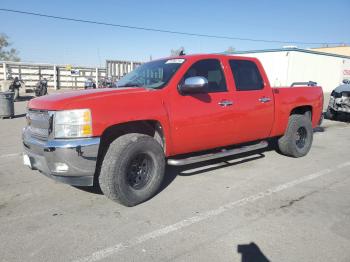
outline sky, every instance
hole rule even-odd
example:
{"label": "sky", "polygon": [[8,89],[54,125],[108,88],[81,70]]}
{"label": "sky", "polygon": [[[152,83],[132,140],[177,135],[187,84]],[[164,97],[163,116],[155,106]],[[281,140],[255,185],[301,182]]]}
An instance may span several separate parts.
{"label": "sky", "polygon": [[[350,0],[311,0],[307,1],[296,0],[292,1],[254,0],[237,1],[233,0],[179,0],[175,1],[159,0],[135,0],[131,1],[107,0],[90,1],[76,0],[45,1],[31,0],[1,0],[0,8],[4,8],[60,16],[134,26],[195,33],[236,37],[285,41],[312,42],[333,42],[350,43],[349,16]],[[105,59],[144,61],[169,56],[171,49],[185,48],[186,53],[211,53],[222,52],[232,46],[235,50],[240,51],[275,48],[279,48],[288,44],[255,42],[178,35],[72,22],[18,14],[8,13],[0,11],[0,33],[4,33],[9,36],[14,48],[18,50],[22,61],[93,66],[105,66]],[[308,48],[317,46],[308,44],[296,44],[300,48]]]}

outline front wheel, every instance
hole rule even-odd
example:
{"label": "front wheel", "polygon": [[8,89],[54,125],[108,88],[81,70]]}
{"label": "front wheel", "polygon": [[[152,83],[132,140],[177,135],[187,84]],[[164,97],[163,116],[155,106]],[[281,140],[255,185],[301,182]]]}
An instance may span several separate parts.
{"label": "front wheel", "polygon": [[165,157],[163,149],[157,141],[151,137],[143,134],[132,133],[121,136],[111,143],[102,163],[101,171],[99,177],[99,184],[101,189],[105,196],[126,206],[134,206],[147,200],[156,194],[159,189],[164,176],[165,164]]}
{"label": "front wheel", "polygon": [[40,96],[41,91],[40,87],[36,87],[34,93],[35,91],[35,96],[38,97]]}
{"label": "front wheel", "polygon": [[337,116],[337,112],[333,109],[330,107],[328,107],[326,113],[326,115],[327,119],[334,120],[335,120]]}
{"label": "front wheel", "polygon": [[304,115],[295,115],[290,115],[287,129],[285,134],[278,140],[278,147],[282,154],[293,157],[301,157],[306,155],[309,151],[311,147],[313,139],[313,131],[312,124],[310,118]]}

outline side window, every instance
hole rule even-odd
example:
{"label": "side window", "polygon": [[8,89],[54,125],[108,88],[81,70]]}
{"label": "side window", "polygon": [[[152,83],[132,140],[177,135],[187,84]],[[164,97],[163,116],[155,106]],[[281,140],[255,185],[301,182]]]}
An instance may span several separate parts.
{"label": "side window", "polygon": [[234,77],[236,87],[237,91],[241,91],[262,90],[264,87],[264,83],[261,75],[255,63],[251,61],[245,60],[230,60],[229,62],[232,73]]}
{"label": "side window", "polygon": [[184,76],[183,80],[190,77],[199,76],[205,77],[208,81],[208,91],[209,93],[214,92],[223,92],[227,91],[225,78],[221,67],[220,61],[216,59],[205,59],[207,60],[202,60],[195,63],[190,67]]}

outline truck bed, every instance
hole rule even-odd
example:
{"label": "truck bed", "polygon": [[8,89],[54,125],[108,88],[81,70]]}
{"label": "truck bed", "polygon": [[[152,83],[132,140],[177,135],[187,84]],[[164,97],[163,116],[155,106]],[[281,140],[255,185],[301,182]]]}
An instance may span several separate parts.
{"label": "truck bed", "polygon": [[288,121],[290,114],[292,110],[299,106],[307,106],[311,107],[312,111],[312,123],[313,127],[317,126],[320,120],[322,114],[323,102],[323,92],[321,86],[299,86],[297,87],[284,87],[272,88],[273,93],[274,97],[275,109],[275,121],[274,126],[271,132],[271,137],[283,135],[287,126]]}

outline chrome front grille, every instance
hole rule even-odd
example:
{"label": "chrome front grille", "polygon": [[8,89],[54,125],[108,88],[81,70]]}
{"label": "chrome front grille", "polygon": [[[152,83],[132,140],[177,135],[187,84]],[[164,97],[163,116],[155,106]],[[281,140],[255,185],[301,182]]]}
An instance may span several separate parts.
{"label": "chrome front grille", "polygon": [[51,117],[48,111],[40,110],[31,110],[31,108],[28,112],[27,117],[28,129],[32,137],[34,137],[43,140],[47,140],[49,136],[51,131],[52,121]]}

